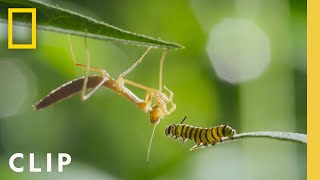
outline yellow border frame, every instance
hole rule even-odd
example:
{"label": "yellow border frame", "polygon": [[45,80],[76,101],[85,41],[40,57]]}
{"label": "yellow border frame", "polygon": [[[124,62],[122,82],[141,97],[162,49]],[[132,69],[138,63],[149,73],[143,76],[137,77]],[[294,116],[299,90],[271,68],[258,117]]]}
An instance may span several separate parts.
{"label": "yellow border frame", "polygon": [[307,126],[308,135],[307,156],[307,174],[308,180],[319,180],[320,178],[319,166],[320,158],[320,142],[319,138],[320,116],[319,108],[320,96],[320,70],[319,72],[320,64],[320,52],[319,54],[320,47],[320,0],[307,0],[307,54],[308,58],[307,65],[307,115],[308,119]]}
{"label": "yellow border frame", "polygon": [[[8,49],[36,49],[36,8],[8,8]],[[32,40],[31,44],[13,44],[13,32],[12,34],[13,26],[13,13],[31,13],[32,15],[32,21],[31,25],[32,31]]]}

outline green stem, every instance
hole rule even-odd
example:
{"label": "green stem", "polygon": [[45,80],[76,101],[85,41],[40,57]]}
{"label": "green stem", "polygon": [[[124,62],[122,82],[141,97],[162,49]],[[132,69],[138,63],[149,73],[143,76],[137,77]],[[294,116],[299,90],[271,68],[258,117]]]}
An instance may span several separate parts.
{"label": "green stem", "polygon": [[[265,131],[260,131],[258,132],[250,132],[242,133],[234,135],[233,139],[228,138],[224,138],[223,137],[222,142],[217,143],[217,144],[239,140],[245,138],[268,138],[281,140],[290,141],[307,144],[307,135],[305,134],[295,133],[287,132],[283,132]],[[202,145],[199,146],[195,145],[189,150],[192,151],[200,148],[207,147]]]}

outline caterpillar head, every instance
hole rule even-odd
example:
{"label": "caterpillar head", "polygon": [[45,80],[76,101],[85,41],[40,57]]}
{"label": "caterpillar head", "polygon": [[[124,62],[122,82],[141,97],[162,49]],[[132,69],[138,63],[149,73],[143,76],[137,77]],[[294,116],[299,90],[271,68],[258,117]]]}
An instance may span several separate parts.
{"label": "caterpillar head", "polygon": [[165,131],[165,135],[168,136],[172,135],[174,133],[172,133],[174,128],[176,127],[175,124],[173,124],[171,125],[166,127]]}
{"label": "caterpillar head", "polygon": [[170,130],[171,126],[167,126],[169,127],[166,127],[165,131],[165,135],[168,136],[170,134]]}
{"label": "caterpillar head", "polygon": [[182,123],[186,120],[187,116],[185,116],[181,122],[179,123],[181,124],[173,124],[169,126],[166,127],[165,131],[165,135],[168,136],[176,136],[174,135],[176,131],[177,129],[178,131],[178,126],[182,124],[184,124]]}

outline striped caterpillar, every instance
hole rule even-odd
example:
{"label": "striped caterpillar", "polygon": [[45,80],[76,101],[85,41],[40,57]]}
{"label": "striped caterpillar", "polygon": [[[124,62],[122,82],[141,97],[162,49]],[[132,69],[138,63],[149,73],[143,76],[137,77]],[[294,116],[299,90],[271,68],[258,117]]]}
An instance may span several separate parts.
{"label": "striped caterpillar", "polygon": [[233,136],[236,134],[236,130],[227,125],[222,125],[209,128],[194,127],[194,126],[183,124],[183,123],[186,118],[186,115],[183,120],[182,120],[180,124],[173,124],[165,128],[165,135],[176,139],[181,138],[185,142],[189,139],[195,141],[196,145],[190,149],[190,151],[194,149],[198,148],[201,146],[215,145],[218,142],[222,142],[222,137],[227,137],[233,140]]}

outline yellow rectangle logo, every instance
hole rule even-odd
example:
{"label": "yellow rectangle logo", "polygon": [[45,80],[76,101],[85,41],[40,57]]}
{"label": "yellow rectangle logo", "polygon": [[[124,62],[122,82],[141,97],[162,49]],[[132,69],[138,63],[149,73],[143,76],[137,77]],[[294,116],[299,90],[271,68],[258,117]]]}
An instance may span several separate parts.
{"label": "yellow rectangle logo", "polygon": [[[8,8],[8,49],[36,49],[36,8]],[[31,44],[13,44],[13,13],[31,13],[32,17],[31,27],[32,29],[32,40]]]}

